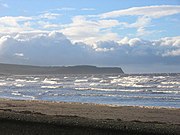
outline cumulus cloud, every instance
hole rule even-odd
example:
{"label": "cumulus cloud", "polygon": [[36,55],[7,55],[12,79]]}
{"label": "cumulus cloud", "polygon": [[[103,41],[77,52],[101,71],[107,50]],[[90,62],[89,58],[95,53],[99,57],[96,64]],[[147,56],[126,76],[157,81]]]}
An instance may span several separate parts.
{"label": "cumulus cloud", "polygon": [[[62,34],[57,32],[52,32],[48,33],[28,33],[24,34],[20,33],[15,35],[10,35],[2,36],[0,39],[0,56],[1,62],[17,63],[36,64],[46,65],[51,64],[63,64],[61,65],[68,64],[75,64],[75,62],[81,64],[81,60],[86,53],[87,56],[87,50],[85,50],[83,45],[79,45],[79,46],[76,45],[71,43],[71,41],[66,38],[67,37]],[[27,57],[24,59],[20,58],[22,57]],[[18,56],[19,57],[14,57],[14,56]]]}
{"label": "cumulus cloud", "polygon": [[74,65],[83,64],[106,65],[111,65],[134,64],[158,64],[156,63],[167,64],[169,63],[174,64],[180,64],[180,52],[179,54],[180,46],[180,37],[170,37],[164,38],[157,40],[151,41],[138,38],[123,38],[117,42],[109,40],[103,41],[98,41],[95,46],[93,46],[80,42],[72,43],[66,36],[61,33],[57,32],[41,32],[37,33],[24,33],[5,35],[0,35],[0,58],[1,62],[28,64],[49,65]]}

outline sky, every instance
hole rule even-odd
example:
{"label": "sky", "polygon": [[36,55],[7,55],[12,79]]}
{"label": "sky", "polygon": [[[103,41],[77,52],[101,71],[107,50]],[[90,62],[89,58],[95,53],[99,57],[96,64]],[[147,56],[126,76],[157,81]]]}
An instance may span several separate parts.
{"label": "sky", "polygon": [[165,72],[180,72],[180,0],[158,0],[154,1],[146,0],[85,0],[30,0],[32,1],[18,0],[14,1],[10,0],[0,0],[0,63],[7,63],[33,65],[43,65],[47,66],[52,65],[60,66],[77,65],[89,65],[115,67],[121,67],[127,73],[142,73]]}

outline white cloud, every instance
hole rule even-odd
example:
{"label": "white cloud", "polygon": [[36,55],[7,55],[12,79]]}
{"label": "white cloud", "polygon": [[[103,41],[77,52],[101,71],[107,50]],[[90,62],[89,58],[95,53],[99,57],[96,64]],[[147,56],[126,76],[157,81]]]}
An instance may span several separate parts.
{"label": "white cloud", "polygon": [[123,23],[122,25],[128,28],[136,28],[137,30],[136,36],[143,36],[158,32],[160,31],[150,30],[152,31],[145,29],[150,26],[151,22],[152,19],[156,19],[162,17],[163,17],[171,15],[178,14],[180,13],[180,6],[170,5],[160,5],[158,6],[152,6],[138,7],[134,7],[127,9],[118,10],[110,12],[105,13],[98,15],[98,17],[103,18],[117,18],[123,16],[139,16],[136,22],[131,24],[127,23]]}
{"label": "white cloud", "polygon": [[47,13],[49,12],[42,14],[39,16],[39,19],[55,19],[60,16],[60,14],[52,13]]}
{"label": "white cloud", "polygon": [[63,7],[61,8],[52,9],[50,10],[57,11],[72,11],[77,9],[70,7]]}
{"label": "white cloud", "polygon": [[38,21],[37,24],[40,24],[38,25],[44,29],[55,29],[59,28],[60,29],[61,28],[61,24],[57,24],[51,23],[47,21]]}
{"label": "white cloud", "polygon": [[117,40],[118,38],[118,34],[111,32],[111,28],[119,25],[119,22],[116,20],[99,20],[95,21],[89,20],[83,16],[74,16],[76,17],[72,18],[72,23],[65,25],[63,30],[62,28],[61,32],[62,32],[66,35],[72,40],[77,42],[84,42],[90,44],[95,44],[93,43],[102,40],[108,40],[110,37],[112,41],[113,40]]}
{"label": "white cloud", "polygon": [[28,31],[33,29],[29,27],[28,28],[27,24],[24,25],[25,22],[34,19],[31,17],[26,17],[22,16],[14,17],[10,16],[6,16],[4,17],[0,17],[0,25],[1,33],[17,32],[23,31],[26,30]]}
{"label": "white cloud", "polygon": [[[96,45],[96,42],[101,41],[113,40],[114,41],[119,42],[119,38],[121,37],[121,31],[118,29],[125,28],[123,29],[135,28],[137,33],[131,33],[136,37],[143,37],[147,35],[159,32],[155,30],[149,29],[152,25],[151,23],[152,19],[165,16],[179,13],[180,6],[160,5],[162,6],[155,6],[137,7],[109,12],[99,15],[95,15],[95,17],[83,16],[76,16],[72,17],[72,21],[68,24],[62,24],[58,23],[55,19],[59,19],[60,14],[48,12],[36,16],[32,16],[28,17],[23,16],[11,17],[13,16],[0,17],[0,25],[1,33],[24,32],[43,31],[45,32],[55,30],[61,32],[74,42],[83,42],[87,44],[91,44],[95,49]],[[137,20],[132,23],[125,22],[121,22],[115,17],[126,16],[126,15],[131,16],[137,16]],[[72,8],[59,8],[58,10],[75,10]],[[109,19],[113,17],[115,19]]]}
{"label": "white cloud", "polygon": [[9,5],[6,3],[0,3],[0,9],[1,7],[5,8],[9,8]]}
{"label": "white cloud", "polygon": [[152,33],[156,31],[154,31],[150,30],[152,31],[147,31],[146,28],[147,26],[148,28],[151,23],[151,19],[152,20],[150,17],[144,16],[140,16],[142,17],[138,17],[138,20],[137,18],[136,22],[130,24],[128,23],[122,23],[122,25],[128,28],[136,28],[137,30],[137,34],[135,35],[140,36],[147,35]]}
{"label": "white cloud", "polygon": [[180,13],[180,6],[170,5],[159,5],[157,6],[150,6],[138,7],[134,7],[127,9],[118,10],[105,13],[99,15],[99,17],[104,18],[114,18],[122,16],[144,16],[154,18],[158,18],[171,15]]}
{"label": "white cloud", "polygon": [[95,8],[81,8],[82,11],[90,11],[97,10]]}
{"label": "white cloud", "polygon": [[180,56],[180,48],[177,50],[173,50],[168,52],[162,55],[165,56]]}

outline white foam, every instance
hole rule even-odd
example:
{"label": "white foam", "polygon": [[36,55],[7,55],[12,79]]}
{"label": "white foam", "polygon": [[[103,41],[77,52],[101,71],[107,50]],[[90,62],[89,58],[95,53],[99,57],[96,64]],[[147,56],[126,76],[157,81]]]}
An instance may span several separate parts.
{"label": "white foam", "polygon": [[167,94],[171,93],[178,94],[180,93],[180,91],[161,91],[163,90],[159,91],[154,91],[154,90],[151,92],[158,93],[162,93]]}
{"label": "white foam", "polygon": [[2,84],[0,81],[0,86],[5,86],[7,84],[3,82],[2,81]]}
{"label": "white foam", "polygon": [[102,79],[100,78],[94,78],[96,77],[92,78],[92,80],[97,81]]}
{"label": "white foam", "polygon": [[29,83],[36,83],[38,81],[32,80],[30,80],[25,82]]}
{"label": "white foam", "polygon": [[88,81],[87,79],[78,79],[74,81],[77,83],[85,82],[89,82]]}
{"label": "white foam", "polygon": [[12,92],[11,94],[16,96],[20,96],[22,94],[18,92]]}
{"label": "white foam", "polygon": [[58,84],[57,81],[53,81],[47,78],[45,78],[43,82],[42,80],[42,83],[49,84]]}
{"label": "white foam", "polygon": [[90,83],[89,86],[95,86],[99,85],[99,83]]}
{"label": "white foam", "polygon": [[157,79],[164,79],[166,77],[162,76],[155,76],[152,78]]}
{"label": "white foam", "polygon": [[17,79],[14,81],[19,82],[26,82],[26,80],[22,79]]}
{"label": "white foam", "polygon": [[15,79],[11,78],[8,78],[5,80],[9,81],[13,81]]}
{"label": "white foam", "polygon": [[170,82],[161,82],[161,84],[175,84],[180,85],[180,82],[174,81],[175,82],[172,81]]}
{"label": "white foam", "polygon": [[24,87],[25,85],[26,84],[22,84],[14,83],[14,86],[19,87]]}
{"label": "white foam", "polygon": [[35,78],[33,79],[35,80],[39,80],[41,78],[37,77]]}
{"label": "white foam", "polygon": [[111,79],[115,79],[119,77],[117,76],[110,76],[107,78]]}
{"label": "white foam", "polygon": [[110,81],[108,80],[101,80],[100,83],[108,83]]}
{"label": "white foam", "polygon": [[161,88],[173,88],[177,86],[169,86],[159,85],[156,87]]}
{"label": "white foam", "polygon": [[74,88],[77,90],[91,90],[91,88],[86,87],[88,88],[82,87],[78,88]]}
{"label": "white foam", "polygon": [[34,96],[22,95],[23,97],[32,99],[33,100],[36,98]]}
{"label": "white foam", "polygon": [[59,81],[61,79],[57,78],[49,78],[50,81]]}
{"label": "white foam", "polygon": [[62,88],[62,86],[41,86],[42,89],[53,89]]}

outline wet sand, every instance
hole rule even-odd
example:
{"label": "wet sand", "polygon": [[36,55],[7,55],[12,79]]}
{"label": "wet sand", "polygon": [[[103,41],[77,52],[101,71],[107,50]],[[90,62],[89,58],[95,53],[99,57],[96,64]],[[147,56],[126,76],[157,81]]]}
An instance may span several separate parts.
{"label": "wet sand", "polygon": [[54,135],[58,134],[69,135],[102,135],[115,135],[122,134],[120,135],[139,134],[146,134],[153,135],[158,134],[166,135],[170,134],[178,135],[180,132],[180,109],[170,108],[162,108],[123,106],[112,106],[92,104],[72,103],[40,101],[30,101],[16,100],[0,99],[0,128],[1,134],[6,134],[8,135],[13,134],[15,135],[20,133],[29,135],[34,134],[50,134]]}

